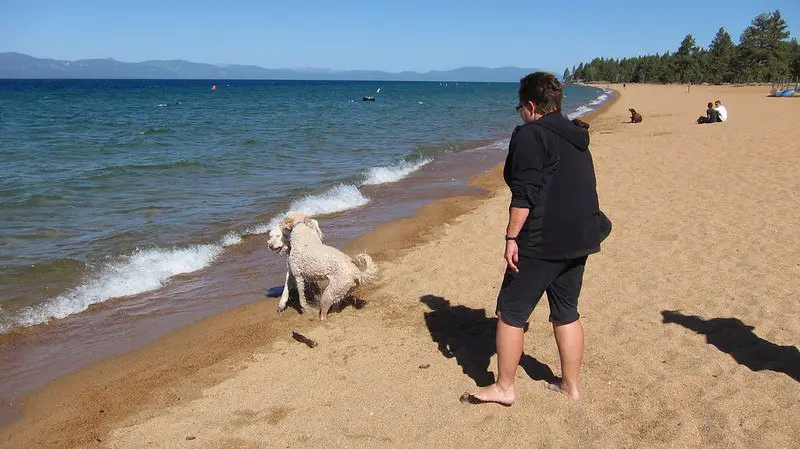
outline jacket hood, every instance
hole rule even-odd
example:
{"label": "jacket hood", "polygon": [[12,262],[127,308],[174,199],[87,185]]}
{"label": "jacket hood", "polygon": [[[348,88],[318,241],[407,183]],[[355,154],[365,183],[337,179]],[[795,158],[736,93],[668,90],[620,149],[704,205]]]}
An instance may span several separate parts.
{"label": "jacket hood", "polygon": [[531,123],[546,127],[559,135],[582,151],[587,151],[589,144],[589,135],[587,130],[579,126],[574,124],[560,113],[557,112],[548,114]]}

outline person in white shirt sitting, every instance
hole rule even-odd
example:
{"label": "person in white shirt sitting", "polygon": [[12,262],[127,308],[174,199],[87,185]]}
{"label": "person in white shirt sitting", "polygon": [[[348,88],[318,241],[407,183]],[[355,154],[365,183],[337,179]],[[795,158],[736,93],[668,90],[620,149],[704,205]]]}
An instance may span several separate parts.
{"label": "person in white shirt sitting", "polygon": [[721,103],[718,99],[715,103],[715,108],[714,108],[717,112],[718,117],[718,121],[723,122],[727,120],[728,116],[726,108]]}

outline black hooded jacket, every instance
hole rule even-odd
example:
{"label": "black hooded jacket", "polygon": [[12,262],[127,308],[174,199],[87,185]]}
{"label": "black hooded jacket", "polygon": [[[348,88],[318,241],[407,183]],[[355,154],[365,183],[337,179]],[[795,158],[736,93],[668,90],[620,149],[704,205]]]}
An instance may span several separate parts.
{"label": "black hooded jacket", "polygon": [[546,259],[569,259],[585,256],[599,251],[601,238],[600,228],[601,222],[592,157],[588,149],[589,139],[588,131],[576,125],[559,113],[550,113],[535,121],[517,127],[512,134],[504,169],[504,178],[512,192],[511,207],[531,209],[518,238],[520,256]]}

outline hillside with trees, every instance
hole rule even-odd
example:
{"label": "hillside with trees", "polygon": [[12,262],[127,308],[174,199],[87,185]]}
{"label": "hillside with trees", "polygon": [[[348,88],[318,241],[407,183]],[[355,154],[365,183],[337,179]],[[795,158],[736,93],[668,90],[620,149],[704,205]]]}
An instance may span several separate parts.
{"label": "hillside with trees", "polygon": [[597,57],[588,63],[582,63],[564,72],[564,79],[567,84],[574,81],[587,82],[664,83],[708,83],[712,84],[765,82],[770,83],[795,81],[800,79],[800,46],[796,37],[789,40],[788,24],[781,16],[779,11],[757,15],[740,36],[738,45],[734,43],[730,35],[724,28],[720,28],[708,48],[701,48],[691,34],[686,35],[675,52],[618,59]]}

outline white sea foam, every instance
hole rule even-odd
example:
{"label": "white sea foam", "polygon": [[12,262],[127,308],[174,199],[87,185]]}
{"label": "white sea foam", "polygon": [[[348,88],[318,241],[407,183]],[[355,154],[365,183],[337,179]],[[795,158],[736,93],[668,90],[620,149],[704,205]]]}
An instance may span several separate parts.
{"label": "white sea foam", "polygon": [[404,161],[393,165],[374,167],[369,170],[366,175],[366,179],[362,185],[375,185],[395,182],[407,176],[433,160],[426,158],[417,161],[409,162]]}
{"label": "white sea foam", "polygon": [[[365,205],[370,199],[363,195],[356,186],[342,183],[320,194],[308,195],[291,203],[288,211],[298,212],[310,216],[317,216],[350,210]],[[366,179],[362,185],[374,185],[395,182],[407,176],[432,160],[426,158],[413,162],[402,162],[390,166],[374,167],[367,172]],[[255,225],[246,229],[244,233],[252,235],[268,233],[281,219],[284,214],[279,214],[271,219],[268,223]]]}
{"label": "white sea foam", "polygon": [[0,334],[6,333],[10,331],[14,326],[12,317],[2,309],[2,307],[0,304]]}
{"label": "white sea foam", "polygon": [[302,213],[309,216],[323,215],[348,210],[367,204],[370,200],[362,194],[355,185],[340,184],[321,194],[315,195],[309,195],[298,200],[292,203],[289,210]]}
{"label": "white sea foam", "polygon": [[505,139],[501,139],[488,144],[471,150],[466,151],[473,151],[494,150],[505,150],[508,146],[509,141]]}
{"label": "white sea foam", "polygon": [[86,310],[90,305],[104,302],[111,299],[142,293],[160,288],[173,276],[197,271],[211,264],[223,251],[222,245],[194,245],[187,248],[138,250],[120,260],[107,264],[93,277],[75,288],[42,303],[24,308],[14,315],[5,313],[0,318],[0,333],[5,333],[17,326],[27,327],[66,317]]}
{"label": "white sea foam", "polygon": [[578,107],[575,111],[566,116],[571,120],[580,117],[594,110],[592,106],[596,106],[608,100],[611,95],[613,91],[609,89],[603,89],[603,93],[593,100],[586,105],[582,105]]}
{"label": "white sea foam", "polygon": [[[323,193],[306,196],[295,201],[291,204],[287,211],[299,212],[309,216],[315,216],[345,211],[367,204],[370,200],[362,194],[355,185],[340,184]],[[400,162],[395,165],[374,167],[366,172],[366,179],[361,185],[374,185],[395,182],[405,177],[432,161],[429,157],[413,162]],[[265,234],[275,227],[285,214],[279,214],[267,222],[248,227],[244,230],[243,235],[252,235]],[[242,238],[232,232],[223,238],[222,245],[226,247],[240,242]]]}
{"label": "white sea foam", "polygon": [[595,109],[588,107],[583,105],[578,107],[575,111],[567,115],[567,118],[571,120],[582,116]]}
{"label": "white sea foam", "polygon": [[267,224],[260,224],[253,226],[249,227],[244,231],[245,235],[253,235],[264,234],[268,233],[271,228],[277,223],[280,217],[275,217]]}
{"label": "white sea foam", "polygon": [[[351,209],[367,204],[370,200],[362,194],[355,185],[340,184],[321,194],[313,195],[309,195],[293,202],[287,211],[298,212],[308,216],[315,216],[339,212]],[[255,225],[248,228],[243,232],[248,235],[254,235],[267,233],[276,226],[286,213],[282,213],[273,217],[268,223]]]}
{"label": "white sea foam", "polygon": [[[360,192],[356,186],[347,184],[340,184],[322,193],[308,195],[291,203],[287,211],[297,212],[310,216],[316,216],[340,212],[356,208],[368,203],[369,199]],[[428,158],[424,158],[413,162],[400,162],[394,165],[373,167],[366,172],[366,180],[361,185],[375,185],[395,182],[407,176],[433,160]],[[282,213],[273,217],[269,222],[255,225],[245,229],[244,234],[251,235],[266,234],[278,224],[286,213]],[[227,246],[224,239],[222,244]]]}
{"label": "white sea foam", "polygon": [[603,102],[608,99],[609,95],[610,94],[603,94],[588,104],[591,105],[597,105]]}
{"label": "white sea foam", "polygon": [[221,243],[222,247],[227,247],[232,246],[238,244],[242,242],[242,238],[240,234],[236,233],[235,231],[231,231],[222,238]]}

